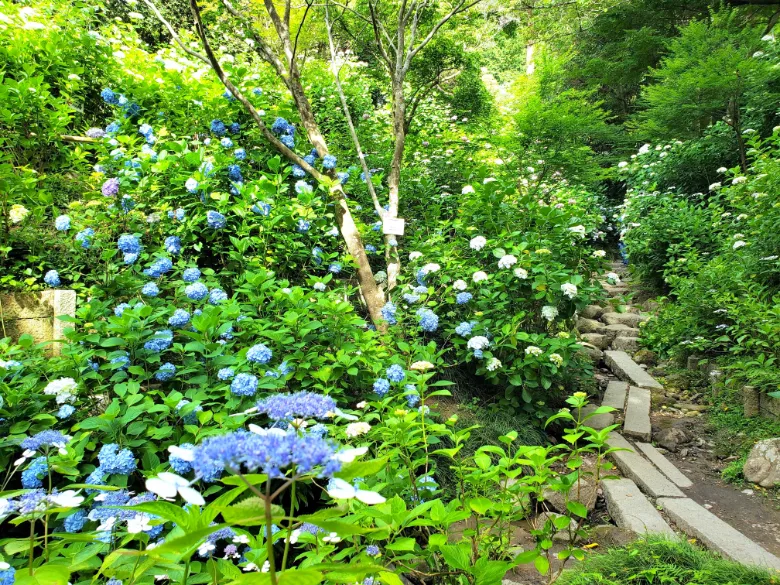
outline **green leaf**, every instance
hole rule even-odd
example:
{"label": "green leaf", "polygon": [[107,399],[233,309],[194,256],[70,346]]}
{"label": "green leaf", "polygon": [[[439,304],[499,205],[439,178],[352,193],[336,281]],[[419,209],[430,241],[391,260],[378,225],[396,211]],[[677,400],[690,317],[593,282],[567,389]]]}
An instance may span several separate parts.
{"label": "green leaf", "polygon": [[447,545],[439,547],[439,549],[445,561],[451,568],[464,570],[468,570],[471,565],[470,555],[468,553],[468,543],[460,546],[456,545]]}
{"label": "green leaf", "polygon": [[385,468],[388,458],[385,457],[367,461],[357,461],[344,465],[340,471],[335,476],[348,481],[358,477],[372,477]]}
{"label": "green leaf", "polygon": [[386,585],[404,585],[403,581],[401,580],[399,576],[394,573],[386,571],[379,573],[379,578],[382,583]]}
{"label": "green leaf", "polygon": [[15,585],[67,585],[70,577],[70,573],[67,567],[62,565],[45,564],[33,570],[35,572],[31,576],[27,570],[20,570],[15,573]]}
{"label": "green leaf", "polygon": [[415,551],[416,541],[414,538],[398,538],[392,543],[385,546],[386,550],[401,551]]}
{"label": "green leaf", "polygon": [[540,574],[545,575],[548,573],[550,565],[548,559],[544,556],[541,555],[536,557],[534,561],[535,566],[537,570]]}
{"label": "green leaf", "polygon": [[469,500],[469,507],[475,512],[481,515],[485,515],[489,511],[493,504],[488,498],[480,497]]}
{"label": "green leaf", "polygon": [[573,514],[581,518],[586,518],[588,514],[588,510],[582,503],[575,501],[569,501],[567,504],[567,510]]}

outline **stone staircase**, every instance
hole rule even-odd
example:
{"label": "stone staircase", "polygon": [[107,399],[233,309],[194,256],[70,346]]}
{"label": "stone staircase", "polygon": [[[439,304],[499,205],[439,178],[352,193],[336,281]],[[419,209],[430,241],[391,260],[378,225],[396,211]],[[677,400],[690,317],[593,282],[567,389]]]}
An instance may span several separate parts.
{"label": "stone staircase", "polygon": [[[652,432],[650,413],[652,393],[663,391],[663,386],[632,358],[631,354],[639,350],[639,324],[650,317],[629,308],[625,313],[611,312],[597,306],[590,306],[584,311],[578,325],[586,350],[596,362],[603,362],[617,379],[608,382],[601,404],[617,409],[614,413],[600,415],[589,420],[590,426],[601,429],[617,424],[607,440],[608,447],[616,450],[609,454],[624,478],[602,481],[602,490],[611,516],[618,526],[637,534],[658,533],[673,536],[679,531],[699,541],[725,557],[745,564],[780,570],[780,559],[760,546],[688,496],[684,490],[694,487],[692,481],[650,443]],[[628,287],[608,284],[604,287],[612,298],[628,295]]]}

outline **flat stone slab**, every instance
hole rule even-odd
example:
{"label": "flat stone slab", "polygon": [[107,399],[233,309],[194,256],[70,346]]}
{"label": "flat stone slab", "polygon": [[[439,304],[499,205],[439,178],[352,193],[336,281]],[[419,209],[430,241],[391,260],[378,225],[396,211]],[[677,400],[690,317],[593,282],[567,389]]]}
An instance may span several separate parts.
{"label": "flat stone slab", "polygon": [[696,538],[707,546],[726,557],[744,564],[752,565],[780,570],[780,558],[773,555],[722,520],[689,498],[661,498],[657,502],[682,531],[691,536]]}
{"label": "flat stone slab", "polygon": [[603,406],[609,406],[615,408],[622,412],[625,408],[626,399],[629,386],[627,382],[617,381],[610,381],[607,386],[602,403]]}
{"label": "flat stone slab", "polygon": [[640,329],[633,328],[626,325],[617,324],[615,325],[606,325],[604,335],[606,336],[610,343],[619,337],[639,337],[640,333]]}
{"label": "flat stone slab", "polygon": [[663,386],[658,382],[636,363],[627,353],[622,351],[611,350],[605,352],[605,361],[607,365],[618,378],[629,382],[634,386],[654,390],[662,390]]}
{"label": "flat stone slab", "polygon": [[[586,421],[585,425],[597,430],[601,430],[609,426],[614,424],[614,415],[611,413],[603,413],[594,416]],[[583,407],[582,412],[583,417],[589,415],[598,408],[596,405],[590,404]]]}
{"label": "flat stone slab", "polygon": [[601,320],[608,325],[621,324],[634,328],[638,327],[640,323],[649,319],[649,317],[638,313],[625,313],[611,312],[609,313],[605,313],[601,316]]}
{"label": "flat stone slab", "polygon": [[624,479],[606,480],[600,482],[610,515],[618,526],[631,531],[639,535],[650,533],[662,534],[674,536],[674,532],[655,507],[641,492],[636,484],[631,479]]}
{"label": "flat stone slab", "polygon": [[591,319],[580,317],[577,321],[577,330],[581,333],[595,333],[602,334],[606,331],[606,327],[602,322]]}
{"label": "flat stone slab", "polygon": [[651,391],[646,389],[630,386],[628,394],[623,431],[626,436],[637,438],[646,441],[650,441],[652,434],[652,428],[650,419],[651,397]]}
{"label": "flat stone slab", "polygon": [[606,444],[611,448],[629,449],[632,451],[618,451],[610,454],[617,466],[626,477],[632,480],[638,485],[649,495],[655,498],[659,497],[684,498],[685,494],[647,460],[633,450],[633,446],[619,433],[611,432]]}
{"label": "flat stone slab", "polygon": [[689,488],[693,486],[691,480],[684,475],[676,466],[665,457],[652,445],[648,443],[636,443],[639,449],[663,474],[675,483],[678,487],[685,488]]}

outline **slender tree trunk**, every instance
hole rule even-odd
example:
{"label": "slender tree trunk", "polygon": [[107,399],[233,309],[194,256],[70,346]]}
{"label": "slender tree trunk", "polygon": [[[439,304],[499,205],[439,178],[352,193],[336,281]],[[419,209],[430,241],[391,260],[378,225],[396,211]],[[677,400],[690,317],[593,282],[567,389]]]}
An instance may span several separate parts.
{"label": "slender tree trunk", "polygon": [[525,69],[526,75],[533,75],[535,71],[535,41],[529,41],[526,45],[526,65]]}
{"label": "slender tree trunk", "polygon": [[[390,170],[388,177],[389,207],[387,214],[390,218],[398,218],[400,192],[401,172],[405,147],[406,131],[406,107],[402,81],[394,78],[392,88],[393,122],[394,147]],[[388,245],[386,249],[386,256],[388,280],[388,291],[393,289],[396,285],[400,269],[400,260],[396,249]]]}

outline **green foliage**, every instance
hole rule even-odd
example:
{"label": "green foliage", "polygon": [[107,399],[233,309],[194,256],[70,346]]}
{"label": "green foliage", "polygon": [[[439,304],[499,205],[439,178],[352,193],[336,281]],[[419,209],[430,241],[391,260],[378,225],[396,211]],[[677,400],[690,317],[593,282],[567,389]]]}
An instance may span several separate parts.
{"label": "green foliage", "polygon": [[627,583],[642,585],[653,585],[657,583],[667,583],[671,585],[708,585],[712,583],[727,585],[764,585],[772,581],[771,575],[762,569],[748,567],[737,562],[720,559],[713,554],[685,541],[667,540],[655,537],[623,547],[611,549],[604,554],[594,554],[575,568],[565,571],[558,582],[563,585],[620,585]]}

